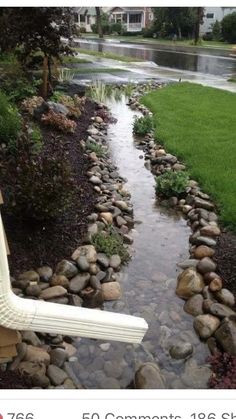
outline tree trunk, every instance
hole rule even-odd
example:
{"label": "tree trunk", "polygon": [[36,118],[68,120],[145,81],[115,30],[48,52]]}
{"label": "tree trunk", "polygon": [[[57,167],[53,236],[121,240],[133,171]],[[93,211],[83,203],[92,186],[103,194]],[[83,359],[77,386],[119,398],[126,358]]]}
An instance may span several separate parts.
{"label": "tree trunk", "polygon": [[100,7],[95,7],[96,11],[96,18],[97,28],[100,40],[101,39],[103,38],[103,31],[101,21],[101,14]]}
{"label": "tree trunk", "polygon": [[198,7],[196,13],[196,19],[194,35],[194,44],[197,45],[199,40],[200,29],[200,25],[202,21],[203,15],[203,9],[202,7]]}
{"label": "tree trunk", "polygon": [[180,41],[182,38],[181,28],[182,27],[178,26],[178,37]]}

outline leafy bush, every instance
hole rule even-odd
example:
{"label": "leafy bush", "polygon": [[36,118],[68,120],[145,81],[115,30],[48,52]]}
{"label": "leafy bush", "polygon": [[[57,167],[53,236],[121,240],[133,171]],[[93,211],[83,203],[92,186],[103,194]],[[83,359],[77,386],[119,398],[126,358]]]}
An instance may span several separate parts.
{"label": "leafy bush", "polygon": [[51,100],[55,102],[60,103],[67,107],[69,111],[69,115],[73,117],[77,118],[81,115],[81,111],[80,108],[82,108],[82,104],[81,101],[78,100],[78,96],[76,95],[77,96],[73,98],[70,96],[66,95],[63,93],[59,91],[55,91],[52,96],[51,99]]}
{"label": "leafy bush", "polygon": [[104,253],[109,257],[115,254],[118,254],[121,258],[122,262],[124,262],[128,261],[130,257],[128,252],[126,248],[123,243],[123,241],[121,237],[114,229],[115,228],[111,228],[107,231],[103,231],[96,234],[92,236],[92,242],[98,252]]}
{"label": "leafy bush", "polygon": [[63,132],[72,133],[75,131],[77,125],[76,122],[68,118],[62,114],[57,113],[50,109],[48,113],[43,115],[41,121],[46,125],[52,126],[53,127]]}
{"label": "leafy bush", "polygon": [[140,136],[144,136],[149,133],[150,133],[153,128],[153,118],[149,116],[145,116],[141,117],[136,117],[133,126],[133,131],[136,135]]}
{"label": "leafy bush", "polygon": [[18,148],[18,153],[14,159],[6,163],[5,172],[5,179],[4,183],[7,190],[6,197],[6,204],[9,212],[19,216],[23,215],[34,219],[43,220],[60,216],[70,204],[73,197],[73,192],[75,188],[71,170],[69,163],[65,159],[63,153],[49,156],[40,154],[34,155],[27,150],[24,138]]}
{"label": "leafy bush", "polygon": [[32,115],[34,114],[34,110],[41,106],[44,102],[44,99],[40,96],[35,96],[28,98],[24,99],[22,103],[21,102],[22,109],[26,111]]}
{"label": "leafy bush", "polygon": [[144,37],[149,38],[153,38],[153,36],[156,30],[154,26],[149,26],[151,27],[144,28],[142,32],[143,36]]}
{"label": "leafy bush", "polygon": [[95,152],[98,157],[102,157],[104,155],[104,151],[101,145],[99,144],[90,142],[90,143],[87,144],[87,149],[92,152]]}
{"label": "leafy bush", "polygon": [[5,143],[8,148],[14,147],[17,138],[21,128],[21,120],[20,116],[16,107],[11,104],[8,98],[4,93],[0,91],[0,143]]}
{"label": "leafy bush", "polygon": [[166,197],[177,196],[178,196],[186,192],[186,189],[188,185],[189,179],[189,177],[187,173],[182,171],[178,172],[174,172],[170,171],[165,173],[161,175],[156,178],[156,192]]}
{"label": "leafy bush", "polygon": [[212,41],[213,40],[213,36],[212,32],[208,32],[204,34],[202,38],[203,38],[204,41]]}
{"label": "leafy bush", "polygon": [[221,25],[219,21],[217,19],[214,24],[212,26],[212,32],[213,40],[217,41],[221,41],[222,39]]}
{"label": "leafy bush", "polygon": [[12,102],[17,103],[21,101],[27,97],[30,97],[36,95],[40,82],[41,81],[33,80],[30,82],[20,73],[17,77],[12,78],[9,73],[3,82],[2,87],[4,91]]}
{"label": "leafy bush", "polygon": [[209,381],[209,387],[216,389],[236,389],[236,357],[227,353],[218,352],[217,354],[210,357],[209,360],[213,373]]}
{"label": "leafy bush", "polygon": [[222,35],[224,40],[231,43],[235,43],[236,41],[236,12],[234,12],[234,13],[226,15],[221,22],[222,31]]}
{"label": "leafy bush", "polygon": [[122,24],[118,22],[119,23],[112,23],[110,26],[111,33],[116,33],[120,35],[122,32]]}

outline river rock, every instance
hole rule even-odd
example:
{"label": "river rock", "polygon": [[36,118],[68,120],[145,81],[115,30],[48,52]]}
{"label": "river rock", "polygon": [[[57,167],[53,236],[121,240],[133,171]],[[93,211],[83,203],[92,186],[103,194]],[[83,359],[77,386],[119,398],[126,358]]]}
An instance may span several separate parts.
{"label": "river rock", "polygon": [[198,197],[195,197],[194,202],[196,208],[202,208],[208,210],[213,210],[214,208],[214,204],[212,202],[202,199]]}
{"label": "river rock", "polygon": [[197,315],[203,314],[203,307],[202,309],[203,301],[204,300],[202,294],[197,294],[195,295],[194,295],[187,300],[184,305],[184,311],[194,316],[199,316]]}
{"label": "river rock", "polygon": [[205,365],[201,366],[198,366],[195,360],[191,357],[190,359],[186,361],[184,374],[181,375],[181,379],[185,385],[186,386],[191,389],[204,389],[208,387],[208,383],[210,378],[212,374],[212,372],[211,368]]}
{"label": "river rock", "polygon": [[91,276],[90,279],[90,285],[94,290],[98,290],[101,289],[101,284],[99,280],[98,280],[96,276]]}
{"label": "river rock", "polygon": [[62,115],[67,116],[69,113],[69,109],[65,106],[63,104],[51,101],[47,101],[47,105],[49,106],[49,109],[58,114],[64,114]]}
{"label": "river rock", "polygon": [[194,320],[194,327],[199,336],[203,339],[206,339],[213,335],[215,331],[216,331],[220,324],[220,320],[216,317],[209,314],[198,315]]}
{"label": "river rock", "polygon": [[209,308],[209,313],[220,318],[228,317],[236,314],[234,311],[227,306],[219,303],[214,303],[213,301]]}
{"label": "river rock", "polygon": [[78,293],[82,290],[88,286],[90,278],[90,274],[88,273],[83,273],[76,275],[70,282],[69,286],[69,290],[74,293]]}
{"label": "river rock", "polygon": [[111,267],[115,270],[119,268],[121,264],[121,259],[119,255],[112,255],[110,258],[109,263],[110,267]]}
{"label": "river rock", "polygon": [[97,261],[101,267],[105,268],[105,269],[109,267],[109,258],[105,255],[107,254],[102,253],[98,253],[97,257]]}
{"label": "river rock", "polygon": [[76,263],[77,261],[77,266],[78,266],[80,270],[84,272],[89,271],[90,266],[88,261],[86,257],[81,255],[78,259],[77,257]]}
{"label": "river rock", "polygon": [[89,180],[92,184],[96,185],[100,185],[102,184],[102,180],[97,176],[93,175]]}
{"label": "river rock", "polygon": [[40,278],[38,273],[37,272],[33,270],[28,270],[30,271],[26,271],[19,275],[18,279],[20,280],[18,281],[25,281],[34,282],[38,283]]}
{"label": "river rock", "polygon": [[112,224],[113,222],[113,217],[111,213],[109,212],[101,212],[100,215],[101,220],[108,224]]}
{"label": "river rock", "polygon": [[211,281],[216,278],[221,279],[219,275],[215,272],[208,272],[204,274],[204,280],[206,284],[210,284]]}
{"label": "river rock", "polygon": [[212,246],[212,247],[216,246],[216,242],[215,240],[211,238],[206,236],[201,236],[201,235],[199,236],[194,239],[194,243],[197,245],[202,245],[202,244],[206,245],[210,247]]}
{"label": "river rock", "polygon": [[205,257],[199,261],[197,265],[197,269],[200,273],[204,274],[208,272],[211,272],[216,270],[216,265],[209,257]]}
{"label": "river rock", "polygon": [[78,272],[78,270],[76,266],[72,263],[66,260],[63,260],[57,264],[56,269],[56,274],[65,276],[69,279],[73,278]]}
{"label": "river rock", "polygon": [[185,342],[179,342],[178,344],[174,345],[170,348],[169,352],[172,358],[177,359],[184,359],[190,356],[193,352],[193,347],[191,343]]}
{"label": "river rock", "polygon": [[50,284],[53,288],[53,286],[58,286],[58,285],[63,287],[67,289],[68,289],[69,285],[69,280],[66,276],[62,275],[53,275],[52,279],[50,280]]}
{"label": "river rock", "polygon": [[65,349],[61,348],[55,348],[50,351],[50,363],[57,366],[57,367],[61,368],[64,364],[67,359],[68,359],[68,355]]}
{"label": "river rock", "polygon": [[41,345],[41,341],[40,340],[36,334],[35,332],[31,331],[23,331],[21,332],[22,340],[25,342],[34,346],[39,346]]}
{"label": "river rock", "polygon": [[176,290],[176,293],[180,298],[187,299],[196,294],[201,293],[202,289],[203,289],[204,285],[203,277],[192,268],[189,268],[185,270],[179,275],[177,280],[178,282]]}
{"label": "river rock", "polygon": [[224,350],[226,352],[232,355],[236,356],[236,323],[234,320],[230,320],[226,318],[221,324],[220,326],[215,333],[215,337],[217,341],[221,346]]}
{"label": "river rock", "polygon": [[209,258],[213,256],[215,252],[214,249],[211,248],[205,245],[200,245],[194,249],[194,257],[197,259],[203,259],[205,257],[209,257]]}
{"label": "river rock", "polygon": [[181,269],[185,269],[193,267],[193,268],[197,268],[196,267],[199,261],[195,259],[186,259],[185,261],[178,263],[177,262],[177,266],[181,268]]}
{"label": "river rock", "polygon": [[37,284],[32,284],[28,285],[28,286],[25,291],[26,295],[30,296],[37,297],[40,295],[41,291],[41,289],[39,285]]}
{"label": "river rock", "polygon": [[121,200],[120,201],[116,201],[115,200],[114,205],[120,209],[122,211],[126,211],[128,210],[128,206],[126,202]]}
{"label": "river rock", "polygon": [[156,364],[149,362],[140,366],[140,368],[136,371],[135,376],[135,388],[138,389],[163,389],[165,388],[165,384],[159,368]]}
{"label": "river rock", "polygon": [[28,374],[32,380],[33,386],[38,387],[47,388],[50,383],[49,384],[49,379],[45,376],[46,372],[46,365],[42,363],[24,361],[19,364],[18,370],[22,373]]}
{"label": "river rock", "polygon": [[121,288],[119,282],[106,282],[108,283],[104,283],[101,285],[102,289],[103,297],[105,301],[109,301],[116,300],[120,298],[121,298]]}
{"label": "river rock", "polygon": [[230,307],[233,307],[235,304],[235,298],[233,294],[228,290],[224,288],[222,288],[222,289],[214,294],[217,300],[226,305]]}
{"label": "river rock", "polygon": [[220,230],[218,226],[212,225],[209,225],[202,227],[200,230],[201,235],[203,236],[207,236],[212,237],[219,236],[220,234]]}
{"label": "river rock", "polygon": [[63,383],[68,377],[68,376],[66,372],[55,365],[51,364],[48,368],[47,371],[47,375],[52,383],[53,385],[57,386]]}
{"label": "river rock", "polygon": [[218,278],[216,277],[210,282],[209,287],[210,291],[214,292],[219,291],[221,290],[223,285],[222,282],[221,278]]}
{"label": "river rock", "polygon": [[72,259],[77,261],[81,256],[85,256],[88,262],[91,263],[96,263],[97,259],[97,253],[95,247],[92,245],[85,245],[77,248],[73,253],[71,257]]}
{"label": "river rock", "polygon": [[102,306],[102,305],[104,301],[104,297],[101,289],[93,289],[92,287],[88,287],[86,288],[80,292],[80,296],[82,297],[83,301],[83,306],[89,308],[96,308]]}
{"label": "river rock", "polygon": [[51,278],[53,274],[53,270],[48,266],[43,266],[37,269],[37,273],[39,274],[40,278],[41,281],[45,282],[49,282],[49,281]]}
{"label": "river rock", "polygon": [[67,294],[67,290],[63,287],[58,285],[59,286],[54,286],[46,289],[41,292],[40,297],[42,299],[47,300],[51,299],[65,296]]}
{"label": "river rock", "polygon": [[48,353],[45,349],[39,347],[31,346],[33,345],[28,345],[27,347],[26,354],[24,359],[25,361],[36,362],[41,362],[45,364],[45,365],[49,365],[50,361],[50,357]]}

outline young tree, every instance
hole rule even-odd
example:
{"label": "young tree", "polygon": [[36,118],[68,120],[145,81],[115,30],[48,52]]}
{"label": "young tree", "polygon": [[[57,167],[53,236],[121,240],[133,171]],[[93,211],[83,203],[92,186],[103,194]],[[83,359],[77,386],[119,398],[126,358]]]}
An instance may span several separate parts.
{"label": "young tree", "polygon": [[234,12],[234,13],[226,15],[221,22],[223,39],[228,42],[232,43],[236,43],[236,12]]}
{"label": "young tree", "polygon": [[96,19],[97,29],[99,36],[99,38],[103,39],[103,31],[101,17],[101,12],[100,7],[95,7],[96,11]]}
{"label": "young tree", "polygon": [[176,34],[180,40],[184,36],[188,36],[192,35],[195,18],[193,8],[189,7],[163,7],[159,8],[153,8],[154,16],[154,27],[156,32],[160,34],[166,34],[167,37]]}
{"label": "young tree", "polygon": [[200,25],[202,24],[204,15],[204,8],[202,7],[198,7],[196,8],[195,9],[195,17],[194,34],[194,44],[197,45],[199,41],[200,35]]}

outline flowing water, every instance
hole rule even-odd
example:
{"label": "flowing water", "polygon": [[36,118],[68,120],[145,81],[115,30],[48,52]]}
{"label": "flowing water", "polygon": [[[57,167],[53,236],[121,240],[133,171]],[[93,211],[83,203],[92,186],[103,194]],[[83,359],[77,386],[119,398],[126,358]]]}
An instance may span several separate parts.
{"label": "flowing water", "polygon": [[[132,130],[133,119],[137,112],[132,111],[126,104],[125,97],[119,102],[112,102],[108,103],[113,116],[117,119],[117,123],[108,127],[108,138],[112,159],[117,166],[121,175],[127,179],[126,188],[130,191],[135,220],[139,221],[132,232],[134,242],[132,246],[133,254],[131,261],[122,270],[120,274],[120,280],[123,290],[123,298],[116,302],[106,303],[105,310],[127,313],[144,317],[150,326],[141,346],[114,342],[105,344],[100,341],[84,339],[78,340],[78,364],[74,364],[74,372],[79,382],[87,388],[127,388],[130,384],[138,367],[144,362],[150,361],[158,364],[166,381],[166,388],[191,388],[204,387],[204,366],[208,353],[207,346],[200,342],[193,329],[193,318],[183,311],[183,302],[175,294],[177,272],[176,263],[188,257],[188,239],[190,231],[180,213],[162,208],[158,205],[155,198],[154,176],[144,167],[143,152],[136,148]],[[170,345],[180,340],[190,342],[194,345],[194,353],[189,361],[177,361],[172,359],[169,354]]]}

